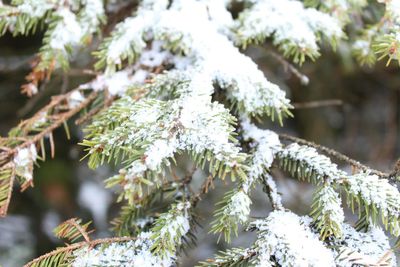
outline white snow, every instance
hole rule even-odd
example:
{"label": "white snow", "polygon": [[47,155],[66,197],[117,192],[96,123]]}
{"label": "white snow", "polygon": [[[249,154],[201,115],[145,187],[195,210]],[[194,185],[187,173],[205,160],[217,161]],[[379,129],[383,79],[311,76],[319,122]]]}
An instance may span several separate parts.
{"label": "white snow", "polygon": [[49,44],[52,49],[55,49],[65,51],[65,46],[69,45],[73,46],[79,44],[84,34],[81,26],[78,21],[77,16],[67,8],[62,8],[57,11],[57,15],[61,18],[54,29],[51,33],[49,39],[50,40]]}
{"label": "white snow", "polygon": [[55,4],[54,2],[46,0],[25,0],[17,7],[19,11],[26,14],[30,16],[30,17],[39,18],[43,17],[46,12],[51,9],[54,8]]}
{"label": "white snow", "polygon": [[83,95],[80,91],[76,90],[77,91],[73,91],[69,96],[68,101],[68,107],[71,109],[75,108],[81,104],[85,99]]}
{"label": "white snow", "polygon": [[[123,70],[118,72],[107,74],[100,75],[89,85],[94,91],[99,91],[107,89],[110,94],[120,96],[124,94],[128,87],[134,84],[133,78],[131,75],[131,69],[126,69],[128,70]],[[81,88],[84,89],[86,88]]]}
{"label": "white snow", "polygon": [[295,0],[263,0],[255,2],[248,10],[241,13],[237,27],[238,41],[245,43],[251,40],[262,40],[273,35],[274,44],[279,45],[285,49],[289,44],[297,47],[305,51],[318,51],[317,43],[319,40],[317,34],[320,33],[331,39],[334,38],[340,39],[343,35],[339,22],[332,17],[313,8],[304,8],[303,3]]}
{"label": "white snow", "polygon": [[32,180],[33,178],[32,173],[33,175],[33,163],[36,161],[37,157],[37,153],[36,148],[34,144],[31,144],[31,145],[25,148],[18,149],[14,158],[14,162],[16,169],[16,174],[28,181]]}
{"label": "white snow", "polygon": [[263,266],[263,262],[269,262],[270,257],[274,255],[278,264],[283,267],[289,267],[293,266],[304,267],[317,267],[321,266],[328,267],[335,267],[334,257],[332,253],[319,239],[318,235],[312,232],[309,227],[310,218],[304,217],[302,218],[290,212],[284,211],[272,211],[266,220],[258,220],[251,224],[259,230],[258,238],[255,245],[258,252],[257,259],[257,266]]}
{"label": "white snow", "polygon": [[150,251],[153,243],[150,238],[152,234],[151,232],[144,232],[139,235],[135,241],[131,241],[115,243],[112,243],[105,246],[100,246],[93,248],[84,248],[75,252],[74,255],[76,257],[72,264],[73,267],[109,266],[129,267],[133,266],[150,267],[168,267],[174,265],[175,257],[171,255],[164,256],[164,257],[155,255]]}

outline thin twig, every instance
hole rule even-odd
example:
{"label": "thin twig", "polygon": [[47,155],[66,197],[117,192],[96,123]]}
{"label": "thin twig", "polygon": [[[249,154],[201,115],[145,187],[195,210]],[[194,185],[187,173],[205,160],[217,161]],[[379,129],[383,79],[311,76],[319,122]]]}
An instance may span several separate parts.
{"label": "thin twig", "polygon": [[311,101],[307,102],[299,103],[292,103],[293,107],[296,109],[306,109],[323,107],[332,106],[339,106],[343,105],[343,101],[338,99],[333,99],[329,100]]}
{"label": "thin twig", "polygon": [[76,227],[76,228],[80,233],[87,243],[90,243],[91,240],[89,236],[87,231],[84,229],[82,227],[79,223],[76,222],[76,219],[72,219],[68,220],[68,222],[69,223],[75,227]]}
{"label": "thin twig", "polygon": [[356,160],[352,159],[345,155],[330,148],[325,147],[321,145],[316,144],[313,142],[309,141],[296,137],[286,134],[279,134],[280,138],[295,142],[301,144],[313,147],[331,156],[336,158],[341,161],[349,163],[351,166],[355,167],[364,171],[367,171],[373,174],[375,174],[383,178],[388,178],[389,174],[376,170],[372,169]]}
{"label": "thin twig", "polygon": [[308,85],[309,82],[309,78],[298,70],[294,65],[289,62],[279,54],[275,52],[272,50],[268,49],[268,53],[280,63],[281,63],[286,71],[289,71],[297,77],[303,85]]}

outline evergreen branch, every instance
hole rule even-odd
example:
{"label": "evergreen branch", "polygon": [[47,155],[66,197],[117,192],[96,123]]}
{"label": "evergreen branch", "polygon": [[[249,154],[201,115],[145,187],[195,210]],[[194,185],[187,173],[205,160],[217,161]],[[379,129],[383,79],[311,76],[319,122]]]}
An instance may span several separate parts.
{"label": "evergreen branch", "polygon": [[189,202],[180,202],[180,203],[173,205],[170,210],[166,213],[161,214],[159,218],[155,221],[154,225],[151,229],[151,239],[154,241],[150,249],[157,255],[165,256],[170,254],[174,255],[181,244],[184,236],[189,232],[190,228],[190,216],[189,212],[191,206]]}
{"label": "evergreen branch", "polygon": [[159,216],[160,211],[165,210],[172,202],[176,201],[178,194],[179,196],[178,190],[182,189],[184,182],[182,181],[166,181],[159,187],[152,190],[144,196],[137,200],[134,205],[128,204],[122,207],[119,215],[111,223],[113,226],[113,230],[120,236],[130,236],[150,229],[154,222]]}
{"label": "evergreen branch", "polygon": [[[341,39],[344,35],[338,22],[328,15],[311,8],[304,8],[303,4],[293,1],[260,1],[252,3],[251,6],[239,14],[238,22],[236,26],[236,36],[237,42],[244,47],[252,43],[263,43],[267,37],[272,37],[274,45],[278,46],[285,57],[292,57],[295,63],[302,64],[308,56],[312,61],[320,55],[317,44],[321,39],[321,35],[327,38],[334,47],[339,39]],[[269,21],[264,18],[269,16]],[[290,18],[287,21],[284,17]]]}
{"label": "evergreen branch", "polygon": [[379,55],[378,60],[380,60],[386,57],[388,57],[388,58],[386,65],[387,67],[393,59],[399,60],[400,56],[400,43],[398,39],[397,33],[391,33],[379,37],[372,46],[373,49],[375,53]]}
{"label": "evergreen branch", "polygon": [[342,236],[342,225],[344,221],[344,212],[341,206],[341,200],[339,196],[335,191],[332,185],[328,184],[321,186],[314,192],[313,201],[311,208],[310,216],[313,218],[314,223],[314,227],[319,230],[322,241],[332,236],[338,238]]}
{"label": "evergreen branch", "polygon": [[279,167],[286,171],[288,171],[292,176],[297,177],[302,180],[306,180],[315,184],[319,184],[325,182],[326,180],[330,181],[334,181],[346,175],[346,173],[338,169],[336,164],[332,163],[328,157],[318,154],[315,148],[307,146],[301,146],[296,143],[292,143],[276,155],[279,160]]}
{"label": "evergreen branch", "polygon": [[400,194],[397,188],[389,183],[387,179],[383,179],[375,175],[368,173],[360,173],[344,178],[340,183],[347,195],[347,204],[352,210],[354,213],[356,205],[358,206],[358,213],[360,220],[365,220],[364,224],[372,223],[373,225],[377,225],[379,221],[379,218],[387,230],[396,237],[400,235]]}
{"label": "evergreen branch", "polygon": [[[92,92],[89,96],[76,107],[66,112],[58,114],[53,116],[55,119],[52,124],[33,136],[29,136],[28,140],[25,141],[10,150],[3,152],[0,158],[1,160],[5,160],[16,153],[18,149],[26,148],[32,144],[36,144],[47,135],[49,134],[59,127],[64,124],[64,122],[72,117],[79,112],[84,108],[90,104],[97,96],[97,92]],[[17,128],[20,128],[24,132],[28,131],[30,125],[41,117],[43,113],[49,110],[58,105],[63,101],[67,99],[75,90],[65,95],[61,95],[53,98],[51,102],[45,107],[35,114],[31,119],[23,121]]]}
{"label": "evergreen branch", "polygon": [[341,153],[330,148],[325,147],[321,145],[316,144],[313,142],[305,140],[300,138],[285,134],[279,134],[279,137],[283,139],[295,142],[301,144],[316,148],[318,150],[328,155],[336,158],[341,161],[349,163],[352,166],[364,171],[367,171],[373,174],[375,174],[381,177],[388,177],[388,174],[380,171],[374,170],[367,166]]}
{"label": "evergreen branch", "polygon": [[64,264],[68,264],[71,258],[74,251],[81,249],[87,246],[92,247],[92,248],[98,245],[108,244],[122,242],[126,242],[131,241],[137,239],[132,237],[114,237],[112,238],[97,239],[89,242],[84,241],[77,243],[72,244],[65,247],[59,248],[43,255],[31,261],[24,265],[24,267],[52,267],[61,266]]}
{"label": "evergreen branch", "polygon": [[254,245],[257,256],[255,260],[256,265],[265,264],[267,266],[272,266],[272,258],[280,266],[334,266],[334,258],[331,252],[317,236],[312,231],[309,226],[309,219],[300,217],[288,211],[272,211],[266,219],[256,221],[251,223],[250,227],[257,229],[257,239]]}
{"label": "evergreen branch", "polygon": [[228,192],[224,195],[223,200],[217,203],[218,208],[215,210],[214,214],[215,220],[211,224],[212,227],[210,232],[215,234],[219,234],[218,241],[223,233],[224,239],[226,242],[230,243],[231,237],[233,233],[236,237],[238,234],[238,222],[243,223],[247,221],[247,217],[250,212],[250,207],[251,201],[247,194],[241,190],[234,189],[234,190]]}

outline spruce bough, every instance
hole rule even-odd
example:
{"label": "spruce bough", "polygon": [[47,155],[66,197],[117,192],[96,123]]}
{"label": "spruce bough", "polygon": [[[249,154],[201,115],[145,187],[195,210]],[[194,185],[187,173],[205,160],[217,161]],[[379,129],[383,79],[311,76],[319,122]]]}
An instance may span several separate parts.
{"label": "spruce bough", "polygon": [[[343,171],[329,158],[336,155],[321,147],[280,138],[276,132],[258,127],[256,121],[271,120],[283,126],[284,120],[291,117],[293,108],[283,89],[268,80],[253,60],[241,51],[249,45],[273,44],[267,48],[281,53],[282,57],[273,52],[303,82],[307,81],[290,62],[300,65],[308,60],[315,60],[321,55],[321,45],[330,44],[334,50],[338,45],[350,45],[359,64],[373,65],[377,59],[398,60],[400,48],[400,9],[396,0],[379,1],[372,3],[362,0],[339,1],[253,0],[232,1],[228,0],[143,0],[127,6],[133,10],[114,26],[111,18],[127,5],[98,0],[73,0],[64,2],[49,0],[14,0],[8,5],[0,4],[0,34],[27,35],[42,29],[45,33],[42,46],[22,92],[29,96],[37,94],[42,84],[58,71],[68,72],[71,64],[89,48],[94,63],[91,72],[96,77],[67,93],[56,97],[31,118],[23,121],[0,140],[0,215],[6,216],[14,182],[18,182],[24,190],[33,185],[33,167],[46,159],[46,143],[50,143],[50,155],[54,156],[53,130],[63,125],[68,135],[68,119],[81,112],[80,124],[84,123],[84,137],[80,144],[86,152],[89,167],[94,169],[105,164],[120,166],[118,173],[104,180],[107,188],[115,188],[118,193],[117,201],[123,203],[119,216],[112,221],[115,238],[91,240],[91,224],[74,218],[63,223],[54,230],[56,236],[67,240],[67,245],[31,261],[25,266],[173,266],[179,263],[182,250],[196,243],[195,230],[198,224],[196,205],[211,188],[215,179],[230,180],[234,186],[217,202],[210,232],[228,242],[239,235],[239,224],[258,235],[256,241],[248,248],[234,248],[216,253],[215,258],[199,262],[201,266],[397,266],[394,252],[398,244],[391,246],[388,239],[400,236],[400,193],[389,175],[357,165],[353,174]],[[271,170],[274,166],[292,177],[316,185],[309,216],[298,216],[284,207]],[[273,209],[267,217],[255,220],[251,218],[251,191],[260,186],[269,197]],[[384,10],[376,23],[363,28],[350,24],[352,16],[362,16],[368,5],[380,7]],[[181,153],[194,162],[195,170],[182,177],[175,176],[176,160]],[[358,215],[357,225],[351,225],[346,222],[342,202]],[[197,193],[190,188],[194,179],[202,179],[202,185]],[[192,175],[197,168],[207,175],[200,177]],[[345,28],[357,28],[346,35]],[[234,18],[232,12],[234,8],[239,14]]]}

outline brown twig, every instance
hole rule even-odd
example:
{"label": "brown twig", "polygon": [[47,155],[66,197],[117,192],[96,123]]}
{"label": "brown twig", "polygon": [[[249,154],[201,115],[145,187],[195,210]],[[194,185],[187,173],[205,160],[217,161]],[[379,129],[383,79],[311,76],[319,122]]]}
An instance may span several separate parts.
{"label": "brown twig", "polygon": [[289,71],[297,77],[303,85],[308,85],[309,81],[309,78],[298,70],[294,65],[289,62],[279,54],[270,49],[268,49],[268,53],[280,63],[281,63],[286,71]]}
{"label": "brown twig", "polygon": [[216,178],[210,175],[206,179],[203,183],[200,190],[196,195],[192,197],[191,203],[194,208],[201,199],[202,195],[207,194],[209,190],[210,187],[214,189],[214,187],[213,180]]}
{"label": "brown twig", "polygon": [[325,147],[321,145],[316,144],[313,142],[309,141],[296,137],[286,134],[279,134],[279,137],[283,139],[295,142],[301,144],[313,147],[322,152],[326,154],[336,158],[341,161],[349,163],[352,166],[358,169],[360,169],[364,171],[368,171],[373,174],[375,174],[383,178],[388,178],[389,174],[376,170],[374,170],[367,166],[361,163],[360,162],[350,158],[347,156],[330,148]]}
{"label": "brown twig", "polygon": [[338,99],[333,99],[329,100],[312,101],[301,103],[292,103],[293,107],[296,109],[306,109],[323,107],[332,106],[339,106],[343,105],[343,101]]}
{"label": "brown twig", "polygon": [[[5,152],[9,156],[14,155],[17,151],[19,149],[27,147],[32,144],[36,144],[36,143],[62,125],[65,121],[69,119],[76,114],[81,110],[88,105],[95,99],[97,95],[97,91],[93,91],[84,101],[82,101],[79,105],[72,109],[66,112],[57,115],[58,118],[49,126],[42,131],[35,135],[30,138],[21,144],[10,150]],[[69,96],[70,93],[65,95],[59,96],[54,98],[50,104],[42,109],[37,113],[30,119],[21,123],[20,125],[25,126],[28,121],[30,122],[33,118],[35,118],[39,115],[44,111],[52,108],[58,104],[63,100],[67,99],[67,95]]]}
{"label": "brown twig", "polygon": [[80,233],[87,243],[90,243],[91,240],[86,229],[83,229],[81,225],[76,222],[76,219],[71,219],[67,222],[70,223],[75,227]]}

